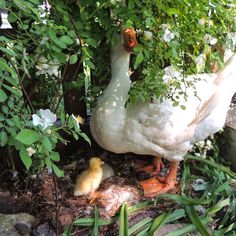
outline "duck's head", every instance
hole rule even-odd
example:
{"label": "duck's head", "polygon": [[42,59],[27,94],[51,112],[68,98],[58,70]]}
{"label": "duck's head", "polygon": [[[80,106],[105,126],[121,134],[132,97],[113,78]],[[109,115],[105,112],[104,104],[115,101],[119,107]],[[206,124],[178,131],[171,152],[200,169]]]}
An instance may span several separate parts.
{"label": "duck's head", "polygon": [[133,50],[138,44],[136,36],[136,33],[134,29],[132,28],[127,28],[123,30],[123,45],[126,51],[130,52],[134,51]]}
{"label": "duck's head", "polygon": [[89,162],[89,165],[91,169],[95,169],[98,168],[103,164],[105,163],[98,157],[92,157]]}

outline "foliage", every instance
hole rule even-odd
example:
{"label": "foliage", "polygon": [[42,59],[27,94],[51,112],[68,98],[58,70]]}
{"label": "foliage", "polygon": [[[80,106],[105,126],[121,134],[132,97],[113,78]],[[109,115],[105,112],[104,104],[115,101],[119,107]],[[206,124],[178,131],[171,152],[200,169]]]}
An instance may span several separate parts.
{"label": "foliage", "polygon": [[[9,13],[8,19],[14,28],[13,33],[0,36],[0,52],[2,57],[0,59],[0,107],[1,111],[0,118],[0,143],[1,147],[11,147],[7,150],[17,150],[22,161],[27,169],[34,173],[46,166],[49,170],[53,170],[57,176],[62,176],[63,173],[56,164],[60,159],[60,155],[56,148],[57,144],[61,142],[65,144],[68,142],[61,134],[66,133],[77,139],[81,137],[89,141],[88,137],[81,131],[78,121],[74,118],[65,114],[61,101],[63,95],[62,86],[63,77],[68,66],[77,62],[81,47],[76,35],[75,30],[71,26],[69,13],[64,14],[66,10],[64,4],[58,4],[51,10],[49,5],[43,5],[43,1],[33,0],[27,1],[15,0],[13,1],[1,1],[1,6],[5,6]],[[35,125],[31,117],[36,116],[38,108],[49,108],[59,116],[58,121],[54,120],[49,126]],[[43,117],[42,120],[47,120],[47,117]]]}
{"label": "foliage", "polygon": [[[166,224],[171,223],[178,223],[185,222],[182,227],[168,234],[170,236],[180,236],[199,231],[203,236],[212,235],[216,236],[225,235],[233,235],[236,233],[235,212],[235,188],[236,174],[223,166],[219,160],[216,162],[212,156],[205,159],[188,154],[186,163],[184,165],[184,171],[181,180],[181,195],[167,194],[161,195],[153,201],[145,201],[129,207],[125,203],[121,208],[119,215],[114,217],[109,220],[105,220],[97,216],[96,221],[99,227],[113,224],[119,220],[119,235],[136,235],[143,236],[152,235],[156,231]],[[159,204],[163,206],[167,202],[172,202],[176,204],[172,209],[166,209],[155,218],[145,217],[135,224],[131,226],[128,225],[128,220],[133,214],[137,212]],[[73,231],[73,226],[85,227],[95,227],[95,218],[80,218],[75,220],[72,224],[66,227],[63,236],[69,236]],[[219,153],[214,152],[216,156]]]}

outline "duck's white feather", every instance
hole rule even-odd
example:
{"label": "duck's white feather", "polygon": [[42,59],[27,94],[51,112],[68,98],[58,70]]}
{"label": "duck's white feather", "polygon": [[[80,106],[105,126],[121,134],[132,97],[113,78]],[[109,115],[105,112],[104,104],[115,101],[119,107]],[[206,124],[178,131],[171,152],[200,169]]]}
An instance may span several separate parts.
{"label": "duck's white feather", "polygon": [[[210,135],[220,130],[224,125],[228,108],[232,97],[236,90],[236,55],[232,56],[222,71],[217,74],[200,74],[187,77],[186,80],[192,80],[194,76],[201,79],[195,84],[196,88],[186,88],[187,100],[182,102],[186,109],[179,107],[174,107],[172,101],[168,99],[162,102],[154,98],[152,103],[140,103],[126,105],[131,84],[129,76],[129,62],[130,54],[125,51],[120,44],[113,48],[111,62],[112,60],[112,78],[107,88],[104,93],[99,99],[96,107],[93,111],[90,124],[92,135],[99,145],[108,150],[117,153],[122,153],[131,152],[139,154],[148,155],[161,156],[169,160],[180,161],[191,148],[194,143],[204,139]],[[166,74],[165,81],[171,75]],[[195,94],[196,90],[197,96]]]}

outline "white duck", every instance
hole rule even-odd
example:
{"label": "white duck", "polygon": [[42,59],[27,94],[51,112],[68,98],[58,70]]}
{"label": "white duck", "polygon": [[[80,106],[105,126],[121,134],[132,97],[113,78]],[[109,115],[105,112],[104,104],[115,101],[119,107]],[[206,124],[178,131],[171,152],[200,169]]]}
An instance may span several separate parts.
{"label": "white duck", "polygon": [[[144,194],[151,197],[166,192],[175,187],[177,170],[179,163],[184,157],[187,152],[192,148],[193,144],[220,130],[224,125],[227,111],[233,95],[236,91],[236,55],[233,55],[222,70],[217,74],[203,74],[195,75],[195,77],[200,77],[202,80],[196,83],[197,97],[192,88],[187,88],[188,99],[184,104],[186,108],[185,110],[179,107],[174,107],[171,100],[167,99],[161,102],[154,98],[152,103],[144,103],[140,102],[126,105],[131,84],[129,73],[129,66],[130,54],[132,50],[137,44],[135,32],[133,29],[127,29],[123,31],[123,44],[117,44],[112,48],[111,61],[112,78],[107,88],[102,96],[98,100],[97,105],[92,113],[90,126],[92,135],[98,144],[104,148],[115,153],[122,153],[131,152],[144,155],[153,155],[157,173],[163,165],[160,158],[164,158],[170,160],[170,169],[165,181],[161,183],[156,176],[140,183],[144,189]],[[194,76],[190,76],[185,79],[192,79]]]}

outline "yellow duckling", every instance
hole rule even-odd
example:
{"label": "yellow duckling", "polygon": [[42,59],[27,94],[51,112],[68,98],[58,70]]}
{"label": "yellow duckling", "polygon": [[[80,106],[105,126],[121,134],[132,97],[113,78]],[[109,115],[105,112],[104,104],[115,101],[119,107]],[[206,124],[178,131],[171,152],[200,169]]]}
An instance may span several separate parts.
{"label": "yellow duckling", "polygon": [[89,162],[89,168],[81,173],[77,178],[75,186],[74,195],[74,196],[78,196],[90,194],[90,198],[91,197],[93,196],[95,191],[99,186],[102,180],[103,172],[103,170],[101,166],[104,163],[100,158],[96,157],[92,157]]}

